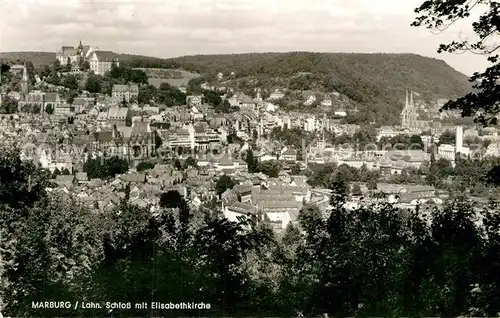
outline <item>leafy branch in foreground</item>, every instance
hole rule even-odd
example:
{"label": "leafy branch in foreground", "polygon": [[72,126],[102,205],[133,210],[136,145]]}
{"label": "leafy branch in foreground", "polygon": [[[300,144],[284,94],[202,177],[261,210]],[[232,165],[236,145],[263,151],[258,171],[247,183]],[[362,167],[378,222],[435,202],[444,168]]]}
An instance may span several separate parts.
{"label": "leafy branch in foreground", "polygon": [[500,3],[492,0],[463,0],[453,1],[427,0],[414,10],[419,15],[411,25],[417,27],[422,26],[440,33],[445,31],[459,20],[469,18],[474,10],[483,10],[478,19],[472,23],[473,30],[477,36],[477,40],[472,42],[466,39],[462,39],[446,44],[441,44],[437,53],[445,52],[461,54],[467,52],[478,55],[483,55],[492,65],[482,72],[475,72],[470,79],[473,84],[473,92],[457,99],[449,101],[443,106],[443,110],[461,110],[462,117],[474,117],[475,121],[484,125],[498,125],[497,115],[500,111],[500,63],[498,51],[500,47],[499,39],[500,31]]}

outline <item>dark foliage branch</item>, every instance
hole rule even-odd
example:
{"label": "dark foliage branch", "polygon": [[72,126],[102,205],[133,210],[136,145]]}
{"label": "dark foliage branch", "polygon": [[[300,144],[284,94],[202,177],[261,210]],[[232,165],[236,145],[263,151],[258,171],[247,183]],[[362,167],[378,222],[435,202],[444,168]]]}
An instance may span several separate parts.
{"label": "dark foliage branch", "polygon": [[437,52],[460,53],[468,52],[483,55],[492,65],[482,72],[477,72],[469,79],[473,84],[473,91],[462,97],[448,102],[443,106],[443,110],[460,110],[463,117],[474,117],[475,121],[484,125],[498,125],[497,115],[500,111],[500,62],[498,52],[500,45],[500,3],[492,0],[427,0],[419,7],[414,10],[418,15],[411,26],[424,26],[429,29],[443,32],[457,21],[470,17],[473,10],[484,10],[480,17],[471,25],[479,40],[471,43],[467,40],[462,40],[440,45]]}

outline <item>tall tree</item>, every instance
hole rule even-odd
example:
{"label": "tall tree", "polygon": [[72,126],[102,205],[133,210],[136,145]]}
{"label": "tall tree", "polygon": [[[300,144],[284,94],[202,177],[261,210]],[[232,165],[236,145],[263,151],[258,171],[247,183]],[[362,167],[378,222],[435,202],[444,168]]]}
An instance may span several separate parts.
{"label": "tall tree", "polygon": [[224,175],[221,176],[216,183],[216,191],[219,196],[228,189],[232,189],[235,185],[235,183],[230,176],[228,176],[224,174]]}
{"label": "tall tree", "polygon": [[32,163],[23,162],[20,158],[20,150],[9,151],[0,155],[0,204],[7,204],[14,207],[20,207],[25,205],[30,206],[44,198],[46,195],[45,189],[48,185],[48,181],[50,178],[50,173],[38,168]]}
{"label": "tall tree", "polygon": [[253,173],[258,172],[258,161],[254,156],[253,152],[250,148],[248,151],[247,149],[245,160],[247,164],[248,170],[248,172]]}
{"label": "tall tree", "polygon": [[62,85],[67,88],[71,90],[75,90],[78,89],[78,82],[76,76],[72,74],[67,74],[69,75],[66,75],[63,81]]}
{"label": "tall tree", "polygon": [[11,97],[6,95],[2,95],[1,97],[0,104],[0,113],[3,114],[12,114],[17,112],[18,108],[18,101],[15,99]]}
{"label": "tall tree", "polygon": [[100,75],[96,75],[92,74],[88,76],[85,85],[85,90],[89,91],[91,93],[100,93],[101,91],[101,84],[102,78]]}
{"label": "tall tree", "polygon": [[[37,302],[42,300],[61,301],[67,301],[68,297],[80,297],[84,296],[86,282],[84,278],[90,275],[99,263],[102,257],[102,248],[100,236],[101,225],[100,218],[78,203],[55,197],[47,202],[39,201],[31,208],[23,209],[24,213],[17,213],[17,220],[6,221],[5,213],[10,213],[14,211],[0,209],[0,228],[2,228],[2,241],[14,239],[9,247],[0,242],[2,256],[7,255],[12,262],[2,275],[2,281],[7,281],[11,283],[6,290],[2,290],[7,306],[3,312],[12,316],[36,316],[40,309],[32,307],[32,302]],[[51,316],[63,316],[74,315],[73,308],[69,309],[59,308],[46,311]]]}

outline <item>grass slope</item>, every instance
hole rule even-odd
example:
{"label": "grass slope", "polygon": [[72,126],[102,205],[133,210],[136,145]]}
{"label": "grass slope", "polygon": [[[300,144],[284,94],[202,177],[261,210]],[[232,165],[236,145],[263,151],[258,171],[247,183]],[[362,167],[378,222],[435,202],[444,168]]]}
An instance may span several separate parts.
{"label": "grass slope", "polygon": [[147,75],[149,80],[149,84],[159,87],[163,83],[168,83],[169,85],[177,87],[186,86],[191,79],[196,78],[200,76],[200,74],[192,73],[187,71],[174,69],[145,68],[136,68],[144,71]]}

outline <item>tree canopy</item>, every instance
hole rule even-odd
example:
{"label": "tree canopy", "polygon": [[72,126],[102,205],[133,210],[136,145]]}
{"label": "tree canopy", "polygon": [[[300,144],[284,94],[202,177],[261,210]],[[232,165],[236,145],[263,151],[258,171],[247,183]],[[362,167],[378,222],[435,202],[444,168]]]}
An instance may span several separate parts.
{"label": "tree canopy", "polygon": [[0,155],[0,250],[2,254],[0,261],[0,311],[4,316],[29,317],[40,315],[41,309],[32,307],[32,301],[78,301],[93,299],[114,302],[211,303],[210,308],[203,310],[168,310],[137,309],[134,305],[124,310],[65,308],[42,309],[45,316],[112,316],[116,317],[173,315],[192,316],[194,312],[207,316],[299,316],[312,317],[320,315],[339,316],[420,317],[495,316],[500,310],[500,253],[500,219],[496,202],[482,208],[464,199],[452,199],[442,207],[421,205],[414,210],[401,210],[387,202],[347,209],[344,204],[346,184],[332,179],[331,209],[326,213],[313,204],[303,206],[296,221],[285,226],[282,234],[274,233],[265,217],[242,218],[240,222],[232,222],[218,214],[191,211],[188,203],[177,191],[171,190],[162,195],[161,206],[152,213],[151,206],[138,207],[123,200],[106,213],[97,213],[77,200],[46,192],[47,173],[28,162],[20,161],[19,153],[5,150]]}
{"label": "tree canopy", "polygon": [[228,176],[224,174],[217,180],[216,185],[216,191],[219,196],[228,189],[232,189],[235,185],[235,183],[230,176]]}
{"label": "tree canopy", "polygon": [[122,174],[128,171],[129,165],[127,161],[121,158],[115,156],[108,159],[98,157],[94,159],[89,159],[84,165],[84,170],[87,174],[90,179],[94,178],[105,179],[116,176],[118,174]]}
{"label": "tree canopy", "polygon": [[18,110],[18,101],[11,97],[7,95],[3,95],[1,96],[0,105],[0,114],[12,114],[17,112]]}

